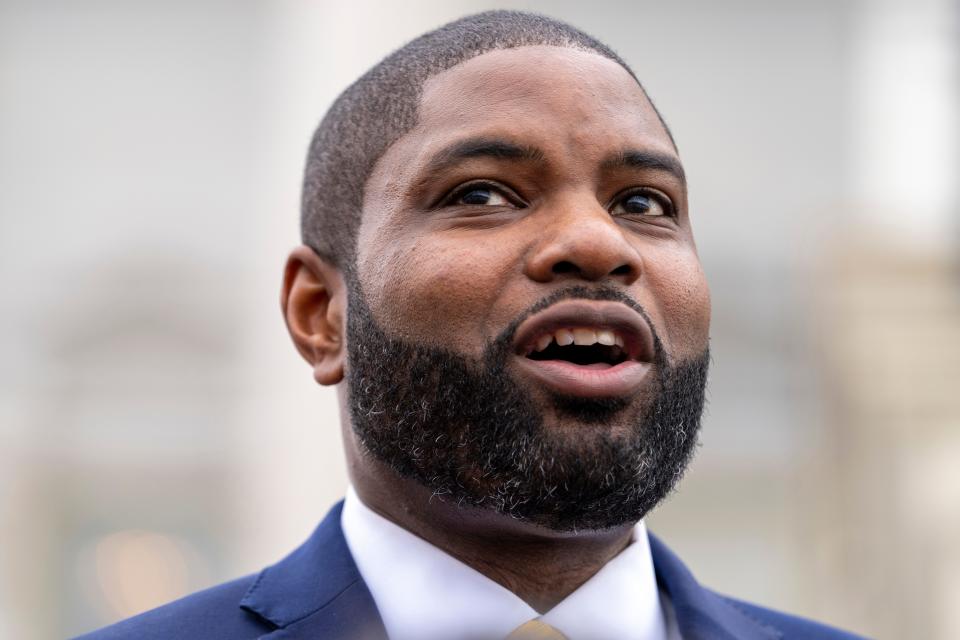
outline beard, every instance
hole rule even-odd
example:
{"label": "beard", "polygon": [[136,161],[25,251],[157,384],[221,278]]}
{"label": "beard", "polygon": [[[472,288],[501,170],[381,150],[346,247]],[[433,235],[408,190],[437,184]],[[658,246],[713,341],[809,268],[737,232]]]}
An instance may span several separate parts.
{"label": "beard", "polygon": [[352,427],[363,450],[398,473],[421,484],[442,500],[461,506],[488,509],[559,532],[606,529],[637,522],[676,487],[695,451],[704,403],[709,354],[707,349],[691,360],[671,365],[655,330],[652,378],[644,397],[586,398],[546,394],[547,406],[536,402],[529,391],[508,372],[514,334],[522,320],[564,298],[614,300],[628,305],[649,320],[642,308],[618,290],[577,286],[558,291],[526,311],[486,346],[479,360],[441,348],[391,337],[376,323],[357,284],[349,286],[347,341],[347,378]]}

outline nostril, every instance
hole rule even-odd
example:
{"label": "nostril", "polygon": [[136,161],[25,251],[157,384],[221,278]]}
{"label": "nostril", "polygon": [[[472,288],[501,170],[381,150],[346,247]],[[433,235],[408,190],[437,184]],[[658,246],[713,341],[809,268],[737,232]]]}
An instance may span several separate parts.
{"label": "nostril", "polygon": [[553,264],[552,271],[556,274],[571,273],[578,272],[579,268],[571,262],[567,261],[561,261]]}
{"label": "nostril", "polygon": [[611,275],[629,275],[633,272],[631,266],[627,264],[624,264],[611,271]]}

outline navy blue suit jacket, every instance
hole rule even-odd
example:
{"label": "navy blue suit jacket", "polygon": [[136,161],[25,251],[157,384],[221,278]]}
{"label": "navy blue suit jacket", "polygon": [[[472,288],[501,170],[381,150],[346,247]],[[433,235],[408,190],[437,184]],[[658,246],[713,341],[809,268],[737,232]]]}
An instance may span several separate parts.
{"label": "navy blue suit jacket", "polygon": [[[161,607],[84,636],[77,640],[296,640],[386,638],[375,603],[354,562],[340,527],[341,503],[332,509],[307,542],[280,562],[259,573],[202,591]],[[658,584],[670,596],[683,640],[853,639],[857,636],[806,620],[721,596],[699,585],[680,560],[655,537],[649,537]]]}

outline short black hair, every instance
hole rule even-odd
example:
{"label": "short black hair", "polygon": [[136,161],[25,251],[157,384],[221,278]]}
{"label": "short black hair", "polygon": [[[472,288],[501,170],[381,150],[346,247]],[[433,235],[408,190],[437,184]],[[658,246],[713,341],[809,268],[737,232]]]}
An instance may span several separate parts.
{"label": "short black hair", "polygon": [[301,241],[341,270],[347,278],[352,277],[365,185],[376,162],[391,145],[416,125],[423,84],[430,77],[474,57],[493,50],[542,45],[563,46],[594,52],[618,63],[640,84],[632,70],[613,50],[587,34],[563,22],[541,15],[515,11],[497,10],[471,15],[446,24],[411,41],[385,58],[340,94],[318,126],[309,148],[303,186],[301,218]]}

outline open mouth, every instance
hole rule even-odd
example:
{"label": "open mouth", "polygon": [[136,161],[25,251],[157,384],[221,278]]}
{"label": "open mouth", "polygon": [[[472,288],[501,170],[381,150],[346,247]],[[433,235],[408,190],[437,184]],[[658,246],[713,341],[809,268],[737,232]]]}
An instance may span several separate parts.
{"label": "open mouth", "polygon": [[530,352],[525,355],[528,359],[536,361],[562,361],[576,365],[597,368],[613,367],[630,359],[624,348],[624,338],[617,333],[609,330],[595,330],[587,328],[562,328],[540,337]]}
{"label": "open mouth", "polygon": [[524,321],[518,328],[514,345],[518,367],[536,382],[557,393],[585,397],[621,397],[635,393],[644,382],[652,367],[653,355],[653,339],[652,332],[644,317],[620,302],[574,300],[558,303]]}

